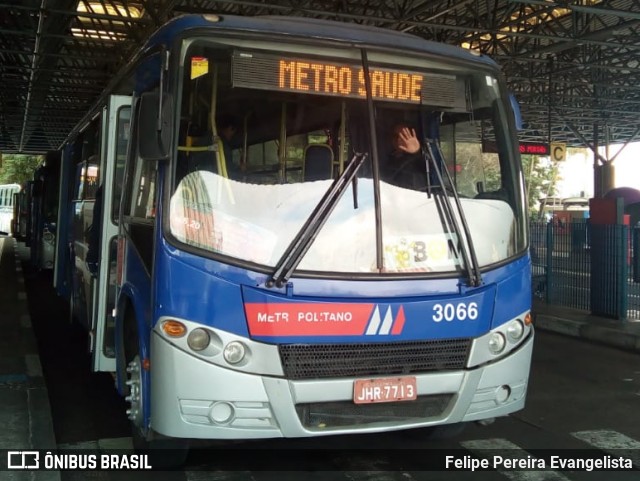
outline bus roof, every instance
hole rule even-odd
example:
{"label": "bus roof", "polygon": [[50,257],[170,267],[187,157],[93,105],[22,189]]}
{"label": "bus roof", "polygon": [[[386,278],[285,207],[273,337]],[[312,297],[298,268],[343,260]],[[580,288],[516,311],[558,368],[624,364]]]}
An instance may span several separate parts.
{"label": "bus roof", "polygon": [[284,16],[244,16],[204,14],[187,14],[172,19],[153,33],[144,46],[110,82],[88,112],[74,127],[61,146],[65,144],[78,133],[80,129],[102,104],[110,93],[116,92],[119,84],[136,65],[139,60],[147,52],[162,45],[170,45],[175,38],[186,30],[209,29],[226,30],[232,32],[250,32],[271,34],[281,37],[304,38],[328,41],[340,41],[362,46],[372,45],[419,53],[429,53],[466,62],[471,62],[498,72],[499,68],[497,63],[489,57],[460,47],[427,40],[407,33],[376,27],[336,21]]}
{"label": "bus roof", "polygon": [[579,208],[589,208],[589,199],[582,197],[570,197],[562,199],[562,203],[565,209],[570,208],[576,209]]}
{"label": "bus roof", "polygon": [[[497,68],[497,64],[489,57],[455,46],[431,41],[409,34],[388,29],[336,21],[284,16],[261,16],[205,15],[191,14],[174,18],[154,33],[148,41],[143,50],[151,49],[159,44],[168,44],[178,34],[187,29],[204,28],[213,28],[225,30],[268,33],[279,36],[290,36],[321,40],[349,42],[355,45],[374,45],[418,52],[430,52],[435,54],[466,61],[471,61],[491,67]],[[208,20],[218,18],[218,21]]]}
{"label": "bus roof", "polygon": [[587,204],[589,203],[589,199],[585,197],[566,197],[568,198],[563,198],[562,201],[564,203],[578,203]]}

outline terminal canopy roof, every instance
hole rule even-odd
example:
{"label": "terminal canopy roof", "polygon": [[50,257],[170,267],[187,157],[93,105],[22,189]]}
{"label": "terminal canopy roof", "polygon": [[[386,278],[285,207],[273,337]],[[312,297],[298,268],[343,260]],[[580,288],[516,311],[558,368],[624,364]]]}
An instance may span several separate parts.
{"label": "terminal canopy roof", "polygon": [[520,103],[525,127],[520,134],[520,141],[563,142],[573,146],[627,142],[640,138],[640,68],[640,0],[225,0],[24,0],[17,2],[0,0],[0,152],[40,153],[59,147],[77,122],[87,113],[107,84],[156,28],[172,17],[186,13],[209,13],[247,15],[282,15],[303,16],[366,24],[403,31],[429,39],[474,49],[493,57],[502,67],[510,88]]}

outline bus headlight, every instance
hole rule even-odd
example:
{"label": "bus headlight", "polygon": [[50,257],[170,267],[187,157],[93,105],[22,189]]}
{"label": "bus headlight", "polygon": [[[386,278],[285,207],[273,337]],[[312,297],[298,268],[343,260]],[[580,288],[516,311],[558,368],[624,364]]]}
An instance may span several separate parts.
{"label": "bus headlight", "polygon": [[504,349],[506,345],[506,338],[501,332],[495,332],[491,334],[488,345],[490,352],[495,355],[500,354]]}
{"label": "bus headlight", "polygon": [[230,364],[237,364],[241,362],[244,358],[246,354],[246,350],[245,345],[238,341],[232,341],[227,344],[224,348],[223,355],[225,360]]}
{"label": "bus headlight", "polygon": [[187,339],[187,343],[190,348],[195,351],[201,351],[205,349],[209,346],[210,341],[210,337],[209,333],[205,330],[200,328],[196,328],[191,331]]}
{"label": "bus headlight", "polygon": [[507,327],[507,336],[513,341],[517,341],[522,338],[525,330],[523,323],[518,319],[514,319],[516,320],[511,321]]}

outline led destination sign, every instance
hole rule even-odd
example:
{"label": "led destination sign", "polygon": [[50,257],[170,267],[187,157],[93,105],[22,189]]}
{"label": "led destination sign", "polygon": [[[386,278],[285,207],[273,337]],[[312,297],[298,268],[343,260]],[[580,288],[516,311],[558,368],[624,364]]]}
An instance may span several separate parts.
{"label": "led destination sign", "polygon": [[[527,142],[519,142],[519,151],[521,154],[534,155],[546,156],[550,155],[550,148],[549,144],[545,143]],[[494,141],[483,141],[482,146],[483,152],[488,153],[499,153],[497,145]]]}
{"label": "led destination sign", "polygon": [[545,143],[521,142],[519,146],[520,153],[523,154],[537,155],[548,156],[550,153],[550,148],[549,144]]}
{"label": "led destination sign", "polygon": [[[361,65],[353,65],[314,59],[295,59],[272,55],[235,52],[233,59],[233,86],[290,92],[359,98],[366,99],[365,74]],[[456,77],[452,75],[437,75],[371,66],[369,72],[373,99],[407,103],[421,103],[428,94],[432,104],[434,98],[446,105],[454,103],[456,95]]]}
{"label": "led destination sign", "polygon": [[[311,62],[279,60],[278,79],[278,87],[287,90],[309,91],[311,93],[366,97],[365,82],[365,75],[363,69],[348,66],[317,62]],[[424,79],[423,75],[376,69],[370,69],[372,96],[377,98],[408,102],[421,102],[421,92]]]}

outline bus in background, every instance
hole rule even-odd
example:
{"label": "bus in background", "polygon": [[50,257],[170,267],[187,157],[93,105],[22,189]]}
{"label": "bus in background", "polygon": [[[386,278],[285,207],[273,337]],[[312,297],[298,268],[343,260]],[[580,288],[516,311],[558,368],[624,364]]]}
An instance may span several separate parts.
{"label": "bus in background", "polygon": [[568,211],[579,211],[584,212],[589,210],[589,199],[584,197],[570,197],[562,199],[562,204],[563,210]]}
{"label": "bus in background", "polygon": [[14,208],[14,204],[16,200],[14,196],[21,191],[21,186],[18,184],[4,184],[0,186],[0,234],[5,235],[11,234],[13,230]]}
{"label": "bus in background", "polygon": [[[63,151],[56,279],[61,291],[74,291],[89,280],[84,233],[97,222],[82,186],[90,165],[98,165],[104,208],[100,218],[101,260],[92,287],[70,296],[74,303],[93,292],[95,308],[86,310],[91,331],[97,336],[94,351],[112,355],[93,369],[115,370],[118,391],[127,398],[136,447],[172,446],[187,448],[189,439],[243,439],[317,436],[417,428],[446,429],[471,421],[487,421],[524,407],[533,341],[528,230],[514,112],[498,66],[486,57],[405,34],[358,25],[288,17],[257,18],[191,14],[172,20],[155,34],[71,136]],[[131,137],[120,198],[114,165],[120,158],[119,118],[125,95],[132,95]],[[402,158],[389,134],[400,126],[418,145],[411,157]],[[482,144],[488,141],[497,145],[497,154],[482,154]]]}
{"label": "bus in background", "polygon": [[32,181],[28,181],[23,184],[18,192],[14,194],[13,214],[11,229],[12,236],[19,242],[24,242],[26,246],[30,245],[29,233],[30,227],[30,221],[29,208],[31,200],[31,195],[33,183]]}
{"label": "bus in background", "polygon": [[540,199],[539,200],[540,209],[539,212],[539,220],[543,220],[548,221],[552,220],[554,212],[558,211],[563,210],[562,198],[558,197],[545,197]]}
{"label": "bus in background", "polygon": [[60,151],[49,151],[45,156],[44,163],[35,171],[33,183],[31,190],[29,243],[30,249],[30,258],[32,265],[38,269],[53,269],[54,263],[56,228],[58,209],[60,159]]}

